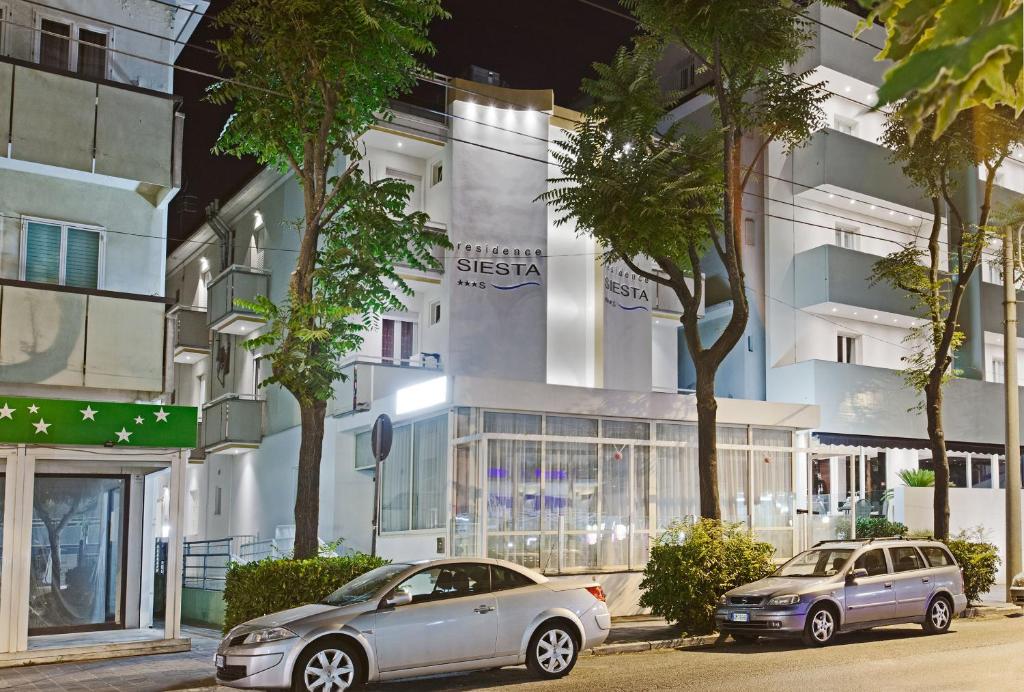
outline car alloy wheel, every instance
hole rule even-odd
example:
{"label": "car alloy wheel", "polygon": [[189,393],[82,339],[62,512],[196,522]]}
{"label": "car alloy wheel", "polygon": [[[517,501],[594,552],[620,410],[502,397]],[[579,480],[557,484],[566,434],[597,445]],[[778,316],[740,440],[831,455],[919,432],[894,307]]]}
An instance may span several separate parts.
{"label": "car alloy wheel", "polygon": [[527,656],[527,666],[533,674],[546,679],[559,678],[569,673],[576,664],[578,653],[578,644],[567,624],[554,620],[550,625],[541,627],[532,637]]}
{"label": "car alloy wheel", "polygon": [[555,674],[563,672],[569,665],[572,659],[574,651],[574,644],[571,637],[561,629],[551,629],[541,636],[537,644],[537,659],[543,669],[548,673]]}
{"label": "car alloy wheel", "polygon": [[819,607],[811,611],[805,630],[804,640],[808,644],[816,646],[824,646],[831,642],[836,632],[836,619],[832,611],[826,607]]}
{"label": "car alloy wheel", "polygon": [[332,648],[325,648],[310,658],[303,671],[302,678],[306,690],[313,692],[329,692],[346,690],[353,686],[356,679],[356,668],[351,658],[347,652]]}
{"label": "car alloy wheel", "polygon": [[945,598],[939,597],[932,601],[929,607],[925,622],[925,629],[930,633],[941,633],[946,631],[950,626],[952,615],[948,601]]}

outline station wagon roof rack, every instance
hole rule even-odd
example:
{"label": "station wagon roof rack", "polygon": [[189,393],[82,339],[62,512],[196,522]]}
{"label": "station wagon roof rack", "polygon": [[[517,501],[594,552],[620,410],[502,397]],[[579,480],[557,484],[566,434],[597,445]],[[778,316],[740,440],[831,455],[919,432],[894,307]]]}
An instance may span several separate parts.
{"label": "station wagon roof rack", "polygon": [[905,536],[900,536],[895,536],[874,537],[866,540],[869,544],[877,540],[879,541],[886,540],[910,540]]}
{"label": "station wagon roof rack", "polygon": [[825,544],[836,543],[849,543],[853,542],[866,543],[871,543],[876,541],[895,540],[911,540],[904,536],[879,536],[881,537],[863,538],[830,539],[817,542],[813,547],[817,547]]}

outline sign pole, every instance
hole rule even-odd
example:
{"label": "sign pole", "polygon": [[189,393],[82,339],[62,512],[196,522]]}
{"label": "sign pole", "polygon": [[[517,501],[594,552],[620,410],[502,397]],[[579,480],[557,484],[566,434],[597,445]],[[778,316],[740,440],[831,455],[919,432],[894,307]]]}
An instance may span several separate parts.
{"label": "sign pole", "polygon": [[374,423],[371,433],[371,448],[375,463],[373,505],[372,515],[371,556],[377,556],[377,539],[379,532],[379,528],[381,497],[381,473],[382,463],[387,457],[391,448],[393,437],[393,426],[390,417],[385,414],[381,414]]}

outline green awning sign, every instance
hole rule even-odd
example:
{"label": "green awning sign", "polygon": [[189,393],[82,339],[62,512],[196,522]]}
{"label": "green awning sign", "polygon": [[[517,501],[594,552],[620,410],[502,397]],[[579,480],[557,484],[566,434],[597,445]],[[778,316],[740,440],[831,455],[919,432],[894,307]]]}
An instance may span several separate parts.
{"label": "green awning sign", "polygon": [[89,445],[126,447],[195,448],[197,443],[197,425],[198,411],[195,407],[143,404],[0,396],[0,443],[35,444]]}

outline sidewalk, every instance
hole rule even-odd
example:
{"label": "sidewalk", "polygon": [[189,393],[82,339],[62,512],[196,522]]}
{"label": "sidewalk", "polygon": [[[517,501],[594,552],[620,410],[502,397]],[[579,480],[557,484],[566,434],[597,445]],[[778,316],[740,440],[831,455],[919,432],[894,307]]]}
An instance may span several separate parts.
{"label": "sidewalk", "polygon": [[[18,668],[0,669],[0,690],[44,690],[56,692],[75,690],[142,691],[228,689],[216,687],[212,659],[221,634],[214,630],[185,626],[183,632],[193,640],[191,652],[76,663],[52,664]],[[682,638],[677,628],[660,618],[646,616],[614,619],[610,636],[604,644],[583,655],[606,655],[665,648],[686,648],[712,645],[718,635]],[[968,609],[969,617],[998,617],[1018,613],[1021,609],[1005,603],[990,601]]]}

